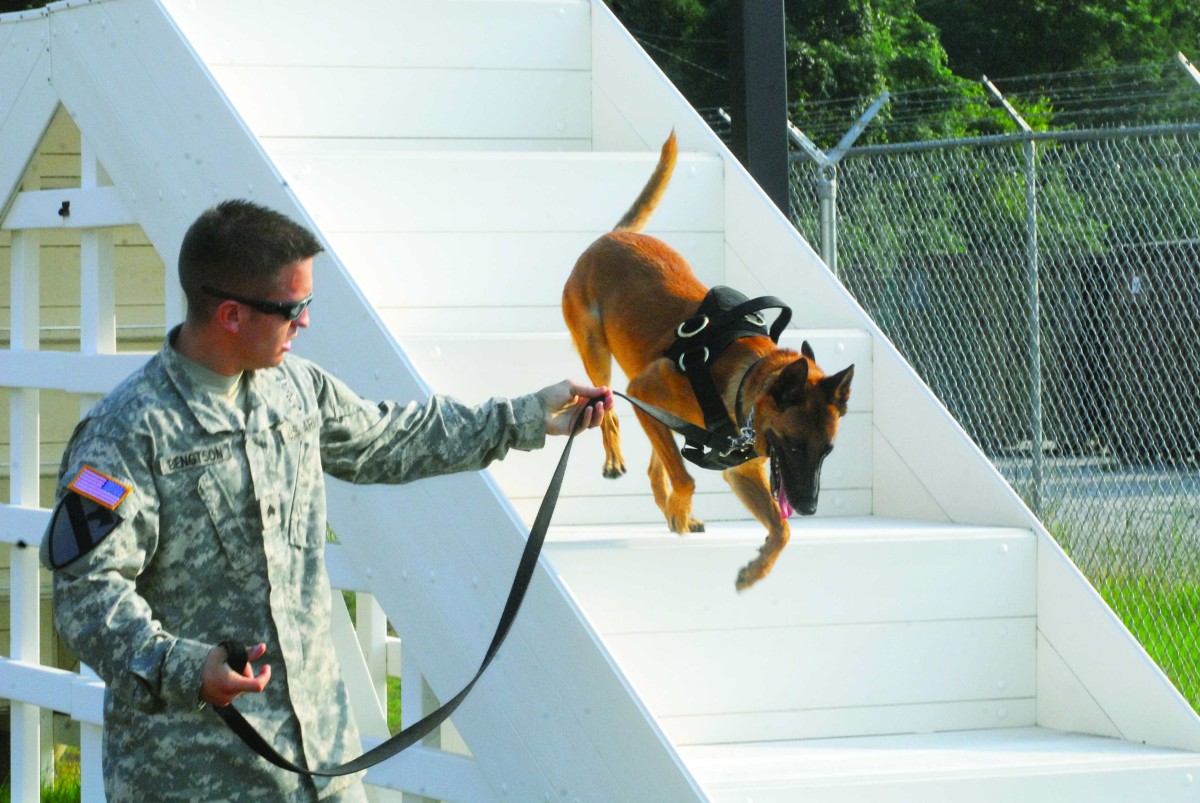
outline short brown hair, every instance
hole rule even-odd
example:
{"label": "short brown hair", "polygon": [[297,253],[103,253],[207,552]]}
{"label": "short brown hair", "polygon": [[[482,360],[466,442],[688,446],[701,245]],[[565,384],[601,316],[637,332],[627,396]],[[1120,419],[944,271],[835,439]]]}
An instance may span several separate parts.
{"label": "short brown hair", "polygon": [[220,302],[202,291],[202,286],[207,285],[231,292],[254,296],[267,292],[282,269],[286,266],[321,253],[325,249],[310,230],[276,211],[244,199],[229,199],[209,208],[194,221],[184,236],[178,260],[179,277],[188,305],[188,316],[208,317]]}

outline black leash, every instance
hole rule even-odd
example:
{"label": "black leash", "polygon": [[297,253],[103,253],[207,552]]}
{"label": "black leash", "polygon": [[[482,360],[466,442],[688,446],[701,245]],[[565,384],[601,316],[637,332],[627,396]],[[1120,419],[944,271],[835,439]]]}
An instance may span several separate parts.
{"label": "black leash", "polygon": [[[494,636],[475,675],[460,692],[438,709],[355,759],[336,767],[322,770],[311,770],[293,763],[278,753],[231,704],[213,709],[242,741],[267,761],[285,770],[308,776],[333,777],[356,773],[367,769],[395,755],[421,740],[450,717],[468,695],[498,652],[512,626],[532,578],[560,492],[569,456],[585,407],[573,421],[570,434],[528,537],[510,592]],[[228,654],[228,665],[240,674],[249,660],[244,644],[221,642]],[[589,402],[588,407],[595,405],[601,398]],[[623,396],[640,407],[641,403]],[[676,418],[687,427],[693,426]]]}

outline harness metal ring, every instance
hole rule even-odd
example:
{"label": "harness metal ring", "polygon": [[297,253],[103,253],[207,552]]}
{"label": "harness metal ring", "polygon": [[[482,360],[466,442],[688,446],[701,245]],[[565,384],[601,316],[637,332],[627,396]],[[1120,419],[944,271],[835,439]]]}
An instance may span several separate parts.
{"label": "harness metal ring", "polygon": [[681,338],[689,338],[698,334],[706,328],[710,322],[707,315],[702,315],[699,323],[696,328],[690,331],[685,331],[685,328],[690,321],[694,320],[694,318],[690,318],[680,323],[677,329],[677,336]]}
{"label": "harness metal ring", "polygon": [[753,312],[744,316],[747,321],[755,326],[764,327],[766,323],[763,315],[758,312]]}
{"label": "harness metal ring", "polygon": [[[687,373],[687,370],[685,366],[685,359],[688,355],[696,353],[699,349],[694,349],[680,354],[677,360],[677,365],[682,373]],[[706,347],[702,347],[703,353],[701,364],[707,363],[710,355],[709,349]]]}

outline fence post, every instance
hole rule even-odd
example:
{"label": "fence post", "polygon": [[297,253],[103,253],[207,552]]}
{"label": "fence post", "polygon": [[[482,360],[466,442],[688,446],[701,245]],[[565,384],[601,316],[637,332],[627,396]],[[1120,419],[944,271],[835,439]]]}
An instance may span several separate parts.
{"label": "fence post", "polygon": [[[1040,336],[1039,261],[1037,223],[1036,143],[1032,137],[1025,141],[1026,257],[1027,298],[1029,321],[1029,343],[1030,377],[1029,383],[1031,448],[1031,477],[1029,493],[1029,505],[1033,512],[1041,518],[1042,496],[1044,480],[1044,449]],[[1003,107],[1026,134],[1032,133],[1032,129],[1015,108],[1003,96],[995,85],[984,75],[980,80],[986,89]]]}
{"label": "fence post", "polygon": [[837,165],[827,164],[818,168],[817,192],[820,216],[821,250],[822,257],[833,274],[838,276],[837,259],[837,215],[836,208],[837,186]]}
{"label": "fence post", "polygon": [[[32,388],[13,389],[9,400],[10,434],[10,504],[35,507],[39,505],[40,457],[39,433],[40,411],[40,390]],[[40,350],[40,234],[30,231],[13,232],[11,247],[11,349],[15,352]],[[9,594],[10,616],[10,659],[40,665],[40,593],[37,549],[18,548],[10,550],[10,581]],[[41,711],[37,705],[10,700],[10,792],[13,800],[39,800],[42,775],[47,769],[42,760]]]}
{"label": "fence post", "polygon": [[827,154],[820,150],[802,131],[789,121],[788,130],[790,138],[818,164],[817,191],[820,215],[821,255],[827,266],[834,275],[838,275],[837,262],[837,213],[836,208],[837,186],[837,166],[870,122],[891,96],[885,91],[859,118],[843,137],[835,148]]}

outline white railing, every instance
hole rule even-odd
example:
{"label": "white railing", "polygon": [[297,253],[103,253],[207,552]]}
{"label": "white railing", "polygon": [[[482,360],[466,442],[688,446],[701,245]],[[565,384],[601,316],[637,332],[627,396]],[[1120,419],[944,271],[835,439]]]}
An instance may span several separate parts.
{"label": "white railing", "polygon": [[[44,713],[57,712],[78,722],[82,801],[104,801],[101,759],[104,684],[85,667],[78,673],[42,664],[39,654],[42,589],[37,554],[38,540],[49,522],[50,510],[12,504],[0,506],[0,542],[9,545],[12,558],[10,568],[12,648],[9,657],[0,657],[0,696],[11,701],[12,800],[39,800],[41,785],[52,782],[54,747],[51,730],[43,727]],[[401,651],[399,637],[389,635],[386,617],[337,543],[327,546],[327,558],[333,587],[334,642],[366,749],[387,738],[388,678],[405,676],[411,681],[401,686],[403,722],[406,727],[437,706],[424,688],[414,657]],[[450,736],[448,731],[406,751],[403,757],[371,771],[367,781],[374,787],[444,800],[475,800],[488,792],[470,757],[440,748],[439,741]],[[340,591],[352,591],[356,597],[356,621],[352,621]]]}
{"label": "white railing", "polygon": [[[82,801],[104,801],[101,756],[104,684],[85,666],[77,673],[41,663],[42,620],[50,596],[42,581],[37,551],[51,513],[38,500],[44,478],[40,411],[43,389],[77,394],[80,415],[146,359],[147,354],[117,353],[116,259],[112,227],[136,225],[136,220],[110,185],[85,139],[81,144],[80,188],[39,191],[28,178],[3,220],[3,228],[11,233],[10,348],[0,351],[3,386],[8,392],[10,426],[9,501],[0,505],[0,543],[9,545],[10,655],[0,657],[0,696],[11,702],[11,800],[39,800],[41,786],[53,780],[55,752],[53,714],[65,715],[78,724]],[[328,556],[333,587],[334,640],[366,748],[387,738],[388,677],[403,675],[411,680],[402,686],[403,725],[411,724],[436,706],[409,651],[402,653],[382,611],[337,544],[329,544]],[[80,230],[79,351],[43,351],[40,288],[43,231],[66,228]],[[372,771],[368,780],[373,786],[446,800],[472,800],[488,795],[470,757],[439,749],[443,734],[436,734],[386,766]],[[163,282],[165,319],[179,320],[183,302],[175,282]],[[340,590],[356,593],[357,627],[351,620]],[[72,215],[59,215],[64,200],[71,201]]]}

